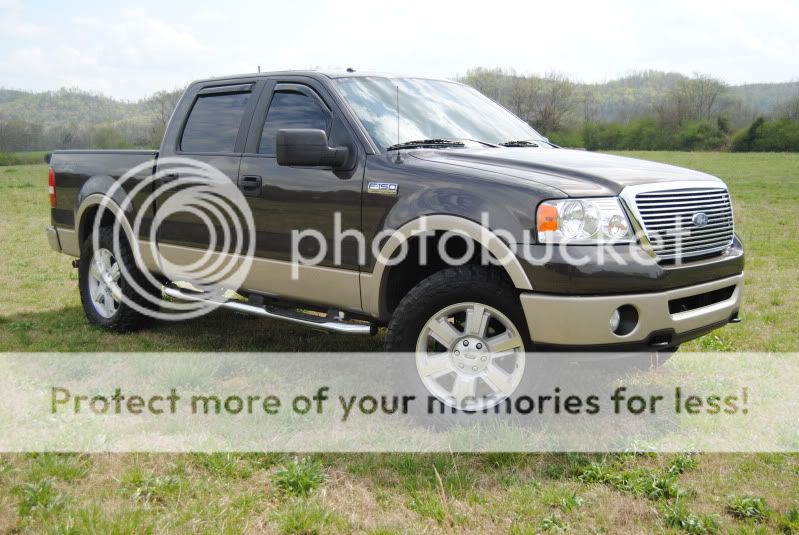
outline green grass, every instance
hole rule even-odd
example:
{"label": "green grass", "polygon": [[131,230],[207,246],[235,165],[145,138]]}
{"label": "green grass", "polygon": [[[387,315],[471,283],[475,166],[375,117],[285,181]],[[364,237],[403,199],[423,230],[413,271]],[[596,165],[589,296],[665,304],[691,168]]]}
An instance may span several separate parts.
{"label": "green grass", "polygon": [[282,466],[273,474],[272,479],[276,487],[282,492],[289,495],[300,497],[306,497],[310,495],[322,485],[325,479],[325,475],[322,466],[318,461],[311,458],[305,458],[303,459],[294,459]]}
{"label": "green grass", "polygon": [[[267,532],[298,533],[439,533],[479,531],[505,533],[574,532],[636,533],[647,532],[688,533],[738,532],[799,533],[799,455],[765,454],[634,455],[538,454],[316,454],[295,462],[293,455],[273,454],[104,454],[100,455],[10,454],[0,456],[0,532],[98,533]],[[0,167],[0,293],[0,350],[7,351],[318,351],[368,351],[380,349],[382,338],[366,339],[321,334],[287,325],[220,312],[183,324],[158,323],[153,330],[127,335],[108,334],[87,325],[79,304],[76,276],[68,258],[49,251],[43,230],[48,221],[45,165]],[[684,347],[693,351],[799,351],[799,226],[799,154],[637,153],[632,155],[699,169],[724,178],[732,189],[737,227],[748,249],[743,324],[725,327]]]}
{"label": "green grass", "polygon": [[38,164],[44,163],[45,158],[49,151],[32,151],[28,152],[0,152],[0,166],[14,166]]}

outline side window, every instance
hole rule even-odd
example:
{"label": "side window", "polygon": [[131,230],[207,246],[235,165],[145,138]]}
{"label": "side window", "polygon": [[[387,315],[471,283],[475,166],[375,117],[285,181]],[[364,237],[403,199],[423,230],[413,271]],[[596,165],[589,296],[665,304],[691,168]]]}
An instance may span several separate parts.
{"label": "side window", "polygon": [[276,142],[277,132],[282,129],[301,128],[321,129],[327,131],[331,117],[329,112],[315,99],[303,93],[294,91],[279,91],[274,93],[265,121],[259,146],[258,153],[276,155]]}
{"label": "side window", "polygon": [[201,96],[197,99],[191,111],[181,139],[181,150],[185,152],[233,152],[245,108],[251,93],[230,93],[228,94],[216,94]]}

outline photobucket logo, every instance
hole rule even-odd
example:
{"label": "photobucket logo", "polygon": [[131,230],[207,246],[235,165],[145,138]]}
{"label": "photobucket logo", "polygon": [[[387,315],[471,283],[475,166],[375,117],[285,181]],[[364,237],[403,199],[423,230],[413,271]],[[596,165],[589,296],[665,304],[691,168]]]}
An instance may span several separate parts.
{"label": "photobucket logo", "polygon": [[[337,211],[333,216],[332,233],[313,228],[291,231],[291,280],[299,280],[303,266],[317,266],[323,263],[342,266],[343,249],[349,239],[354,247],[348,247],[347,251],[357,250],[357,262],[361,267],[368,264],[366,257],[368,251],[376,263],[386,266],[393,266],[404,262],[412,251],[419,256],[412,258],[416,266],[427,266],[432,261],[452,267],[476,262],[483,266],[505,266],[523,260],[533,265],[543,266],[553,262],[579,266],[588,264],[622,266],[632,265],[653,266],[658,260],[639,244],[647,240],[642,231],[632,239],[615,242],[589,244],[564,241],[539,243],[531,229],[526,229],[518,234],[492,226],[489,212],[481,213],[480,222],[468,222],[465,228],[443,228],[430,222],[438,216],[422,216],[400,229],[384,228],[369,241],[359,229],[342,229],[342,215]],[[409,246],[415,241],[419,242],[414,249]],[[451,248],[453,241],[458,245]]]}
{"label": "photobucket logo", "polygon": [[[226,290],[237,290],[242,286],[251,268],[255,251],[255,227],[253,217],[246,199],[233,181],[218,169],[206,163],[187,158],[172,157],[145,162],[131,169],[116,181],[101,201],[94,222],[92,235],[94,256],[90,272],[96,283],[90,287],[98,289],[91,296],[103,311],[122,303],[143,314],[165,320],[184,320],[204,315],[228,300]],[[172,254],[165,254],[161,232],[164,226],[188,219],[194,224],[202,225],[209,242],[205,248],[191,248],[171,247]],[[145,266],[143,254],[155,260],[164,279],[188,283],[198,299],[185,302],[163,301],[160,294],[161,281],[146,269],[139,269],[124,262],[128,246],[138,266]],[[109,219],[105,213],[112,214],[112,251],[100,242],[100,227]],[[122,279],[131,292],[123,292],[119,284]]]}

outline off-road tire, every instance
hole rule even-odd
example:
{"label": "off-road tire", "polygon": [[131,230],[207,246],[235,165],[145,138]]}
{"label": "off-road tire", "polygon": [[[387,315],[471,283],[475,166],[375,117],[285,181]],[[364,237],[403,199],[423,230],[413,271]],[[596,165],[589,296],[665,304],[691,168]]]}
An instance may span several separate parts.
{"label": "off-road tire", "polygon": [[526,351],[532,351],[532,344],[516,291],[497,270],[473,265],[466,265],[446,269],[435,273],[416,285],[400,302],[395,310],[389,323],[385,343],[385,351],[390,352],[415,352],[418,336],[423,326],[434,313],[449,305],[462,301],[474,301],[489,305],[501,311],[514,323],[523,339]]}
{"label": "off-road tire", "polygon": [[401,301],[392,315],[385,341],[385,348],[388,353],[407,353],[407,355],[388,356],[391,379],[399,392],[416,396],[419,403],[413,417],[426,425],[446,428],[452,425],[470,425],[491,421],[498,417],[491,412],[472,411],[447,407],[444,415],[428,412],[428,401],[433,393],[426,388],[419,374],[414,356],[418,339],[427,321],[437,313],[449,306],[465,302],[479,303],[493,308],[505,315],[512,322],[524,345],[526,363],[521,382],[511,397],[524,393],[530,394],[537,388],[543,369],[540,362],[532,357],[533,347],[516,290],[497,270],[470,265],[449,268],[433,274],[416,285]]}
{"label": "off-road tire", "polygon": [[[79,265],[79,289],[84,312],[89,322],[104,329],[115,332],[125,332],[138,330],[146,327],[153,323],[153,317],[143,313],[130,306],[123,301],[119,303],[117,310],[112,316],[106,317],[99,313],[92,301],[89,284],[90,270],[94,254],[94,247],[91,234],[82,243]],[[161,289],[153,286],[137,266],[132,249],[124,236],[120,236],[119,255],[115,257],[116,262],[124,264],[131,278],[143,289],[152,295],[161,298]],[[148,310],[158,311],[157,306],[135,291],[127,277],[123,273],[118,280],[118,285],[123,296],[133,302]],[[100,227],[98,237],[98,247],[114,251],[114,232],[112,227]]]}

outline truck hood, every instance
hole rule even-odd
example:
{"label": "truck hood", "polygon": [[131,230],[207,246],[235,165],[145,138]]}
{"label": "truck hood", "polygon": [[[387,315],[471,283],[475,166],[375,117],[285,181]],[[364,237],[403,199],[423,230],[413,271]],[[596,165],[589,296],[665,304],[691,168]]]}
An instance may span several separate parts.
{"label": "truck hood", "polygon": [[569,196],[586,196],[617,195],[626,186],[674,181],[697,180],[722,182],[718,178],[696,171],[660,163],[637,159],[577,150],[521,147],[523,148],[494,148],[427,150],[410,151],[411,155],[422,160],[496,173],[556,188]]}

